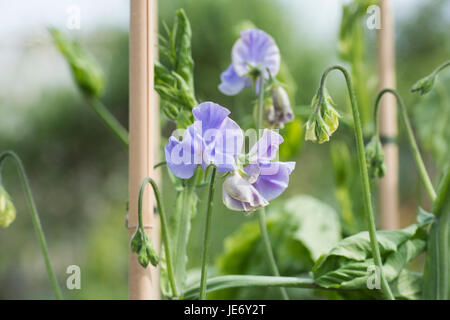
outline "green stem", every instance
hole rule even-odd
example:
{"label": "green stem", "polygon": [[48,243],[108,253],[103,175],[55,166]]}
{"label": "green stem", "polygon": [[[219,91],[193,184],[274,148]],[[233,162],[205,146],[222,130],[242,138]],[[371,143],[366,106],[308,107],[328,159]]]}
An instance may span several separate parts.
{"label": "green stem", "polygon": [[[264,208],[257,211],[259,223],[260,230],[262,239],[271,271],[274,276],[280,276],[280,275],[273,252],[268,233],[267,228],[265,210]],[[258,107],[257,122],[256,127],[258,138],[261,134],[260,131],[262,128],[263,111],[264,99],[264,78],[260,76],[260,90],[258,98]],[[284,300],[289,300],[286,290],[284,288],[280,288],[281,294]]]}
{"label": "green stem", "polygon": [[450,60],[447,60],[447,61],[438,66],[432,73],[433,74],[437,74],[444,69],[449,66],[450,66]]}
{"label": "green stem", "polygon": [[59,285],[52,267],[48,252],[48,249],[45,237],[44,231],[43,231],[39,216],[34,200],[26,173],[22,162],[16,153],[12,151],[7,151],[0,154],[0,167],[2,162],[9,157],[14,160],[18,170],[19,176],[23,186],[25,194],[30,210],[33,226],[40,245],[40,247],[45,263],[47,271],[52,287],[53,291],[55,295],[58,300],[63,300]]}
{"label": "green stem", "polygon": [[128,148],[129,144],[129,137],[128,132],[120,123],[110,112],[102,103],[99,99],[86,97],[86,99],[91,107],[104,123],[116,137],[118,137],[120,141],[124,144],[124,146]]}
{"label": "green stem", "polygon": [[209,238],[211,223],[214,192],[215,189],[214,186],[216,171],[215,165],[212,170],[209,189],[207,209],[204,230],[203,244],[202,251],[201,279],[200,284],[200,300],[206,300],[206,284],[207,278],[208,256],[209,242]]}
{"label": "green stem", "polygon": [[393,89],[386,88],[380,91],[377,96],[375,103],[374,111],[375,127],[375,135],[379,136],[379,103],[382,97],[386,93],[390,93],[395,96],[399,108],[405,125],[410,146],[422,181],[432,201],[436,200],[436,194],[425,166],[417,144],[407,112],[406,108],[401,97],[397,91]]}
{"label": "green stem", "polygon": [[[274,276],[260,276],[238,275],[228,275],[226,276],[221,276],[208,279],[207,284],[207,292],[215,291],[229,288],[246,287],[287,287],[311,289],[323,289],[317,286],[311,278],[284,277]],[[187,299],[194,299],[198,297],[199,291],[198,285],[193,285],[187,289],[183,295]]]}
{"label": "green stem", "polygon": [[380,271],[381,281],[381,287],[383,292],[388,299],[395,300],[384,274],[380,251],[376,235],[376,229],[371,199],[370,182],[366,163],[362,127],[353,85],[351,78],[347,70],[343,67],[339,65],[335,65],[326,69],[323,74],[320,81],[320,85],[318,90],[319,96],[318,104],[321,104],[323,97],[323,90],[326,78],[331,71],[336,70],[341,71],[345,78],[352,108],[354,123],[358,161],[360,169],[361,180],[363,188],[363,196],[365,210],[368,224],[371,247],[374,261]]}
{"label": "green stem", "polygon": [[163,242],[164,246],[167,269],[168,276],[171,287],[172,293],[174,297],[178,297],[178,291],[176,285],[173,269],[171,258],[171,253],[168,228],[165,211],[158,187],[156,183],[152,178],[149,177],[144,179],[141,185],[140,189],[138,207],[139,224],[139,228],[144,228],[142,216],[142,202],[145,188],[148,183],[152,186],[156,200],[161,222],[162,234]]}
{"label": "green stem", "polygon": [[449,299],[449,274],[450,270],[449,261],[449,251],[450,219],[450,167],[448,167],[445,175],[440,185],[438,196],[433,205],[433,212],[436,216],[437,220],[435,223],[437,224],[437,241],[438,247],[437,251],[439,267],[438,268],[440,274],[438,276],[440,287],[438,298],[445,300]]}

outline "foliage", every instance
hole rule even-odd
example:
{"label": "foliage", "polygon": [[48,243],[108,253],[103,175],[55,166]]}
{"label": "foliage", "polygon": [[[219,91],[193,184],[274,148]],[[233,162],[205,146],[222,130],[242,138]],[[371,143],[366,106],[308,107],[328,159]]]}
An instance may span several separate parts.
{"label": "foliage", "polygon": [[[336,213],[332,208],[311,196],[299,195],[282,202],[273,201],[267,221],[268,230],[274,250],[281,275],[286,276],[293,276],[308,272],[318,257],[329,249],[334,243],[340,239],[340,224]],[[234,274],[242,274],[263,275],[270,272],[266,263],[261,241],[261,237],[257,221],[253,221],[244,224],[224,241],[224,251],[217,259],[217,271],[219,275]],[[212,293],[209,297],[220,299],[279,298],[277,290],[257,289],[245,289],[241,288]],[[305,293],[300,290],[296,291],[292,290],[294,295],[298,297],[311,297],[310,293]]]}
{"label": "foliage", "polygon": [[[327,253],[323,255],[317,260],[313,270],[315,282],[319,285],[326,288],[354,289],[366,289],[371,279],[371,274],[370,269],[374,267],[374,263],[370,243],[368,232],[362,232],[346,238],[339,242]],[[377,237],[383,262],[383,267],[386,277],[389,282],[395,281],[406,267],[407,263],[424,251],[426,246],[427,228],[433,220],[433,216],[420,210],[417,224],[412,225],[404,229],[398,230],[377,231]],[[407,282],[412,281],[409,276],[404,276],[401,280]],[[396,287],[401,288],[405,285],[398,282]],[[402,290],[396,293],[402,295]]]}

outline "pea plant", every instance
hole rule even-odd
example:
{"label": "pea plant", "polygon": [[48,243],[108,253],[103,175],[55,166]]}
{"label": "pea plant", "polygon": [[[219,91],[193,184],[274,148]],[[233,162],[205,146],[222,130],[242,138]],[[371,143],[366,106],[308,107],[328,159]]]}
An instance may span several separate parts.
{"label": "pea plant", "polygon": [[[241,127],[229,109],[212,101],[199,101],[195,91],[194,62],[191,52],[191,26],[184,10],[178,10],[172,27],[165,26],[159,42],[161,61],[155,63],[155,88],[161,99],[161,109],[164,115],[176,128],[164,148],[164,159],[154,167],[166,170],[176,194],[175,206],[170,214],[164,204],[164,197],[155,181],[149,177],[142,181],[139,197],[139,222],[130,245],[143,269],[150,265],[161,267],[161,290],[165,299],[198,299],[219,298],[217,292],[224,289],[277,287],[279,298],[292,299],[290,288],[309,289],[318,297],[359,299],[449,299],[449,260],[450,174],[447,168],[437,189],[433,186],[417,144],[405,104],[397,91],[390,88],[382,89],[375,98],[373,120],[375,131],[365,146],[359,103],[368,99],[357,96],[352,74],[342,65],[327,67],[320,78],[305,126],[305,140],[321,144],[329,142],[343,120],[353,132],[356,146],[359,186],[362,195],[364,231],[355,232],[355,226],[348,222],[347,237],[342,239],[335,215],[328,205],[306,195],[295,196],[282,203],[276,200],[289,186],[290,175],[295,170],[303,170],[301,163],[279,160],[279,146],[289,142],[282,129],[295,122],[296,115],[291,105],[288,84],[280,80],[281,54],[276,42],[267,32],[254,27],[243,30],[231,49],[231,63],[220,75],[219,91],[225,95],[237,95],[246,90],[253,94],[252,124]],[[379,102],[386,93],[396,98],[411,150],[421,180],[432,203],[431,213],[419,208],[415,223],[403,229],[377,231],[371,191],[374,181],[386,174],[378,121]],[[81,94],[99,117],[124,146],[128,147],[128,133],[100,101],[104,85],[103,73],[88,52],[55,29],[49,29],[55,43],[68,62]],[[209,246],[214,235],[214,188],[221,188],[223,207],[249,216],[256,215],[257,223],[247,223],[225,241],[225,253],[219,258],[217,275],[208,277]],[[51,264],[44,235],[25,171],[20,159],[13,151],[0,153],[0,170],[7,158],[15,162],[27,197],[33,222],[56,298],[62,298]],[[149,184],[154,192],[161,221],[162,249],[156,248],[143,226],[142,202],[145,189]],[[191,227],[191,219],[195,216],[204,220],[199,278],[192,280],[187,269],[187,250]],[[351,118],[344,120],[344,111],[339,110],[327,88],[326,79],[333,71],[343,75],[351,107]],[[338,191],[343,191],[348,179],[350,161],[347,147],[337,142],[332,148],[332,159],[335,166]],[[0,227],[9,227],[16,215],[14,205],[0,179]],[[450,65],[448,60],[415,84],[411,91],[425,95],[433,89],[438,74]],[[426,259],[423,273],[409,270],[409,263],[425,251]],[[247,257],[260,254],[258,262],[270,273],[250,272]],[[199,210],[199,189],[207,187],[205,213]],[[353,222],[353,210],[347,206],[343,211],[344,220]],[[342,192],[336,192],[341,199],[349,197]],[[235,299],[244,297],[233,291]],[[349,33],[344,28],[341,32],[343,37]],[[360,68],[356,72],[358,79],[362,73]]]}

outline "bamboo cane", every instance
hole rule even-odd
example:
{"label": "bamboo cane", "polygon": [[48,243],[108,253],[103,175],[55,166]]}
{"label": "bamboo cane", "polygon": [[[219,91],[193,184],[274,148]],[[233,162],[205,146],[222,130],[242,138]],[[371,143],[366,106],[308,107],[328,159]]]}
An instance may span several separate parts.
{"label": "bamboo cane", "polygon": [[[384,143],[383,147],[385,155],[386,175],[379,182],[379,206],[381,229],[397,229],[400,225],[400,219],[398,209],[398,147],[395,141],[397,134],[397,113],[395,97],[391,95],[386,95],[381,99],[380,112],[380,134]],[[396,88],[395,61],[394,22],[391,0],[380,0],[381,18],[381,28],[378,32],[378,58],[379,90],[386,88]]]}
{"label": "bamboo cane", "polygon": [[[140,184],[144,178],[149,177],[156,178],[153,167],[157,159],[157,151],[159,147],[159,110],[157,96],[153,89],[153,68],[156,51],[157,0],[130,0],[130,35],[129,94],[130,98],[129,125],[130,138],[129,153],[129,214],[128,225],[130,237],[134,234],[138,221],[138,197]],[[159,273],[157,269],[151,266],[145,269],[138,263],[137,256],[130,250],[129,273],[129,298],[139,300],[160,298],[159,283]],[[150,188],[146,189],[143,202],[143,221],[146,231],[158,247],[159,241],[158,220],[153,216],[154,200]]]}

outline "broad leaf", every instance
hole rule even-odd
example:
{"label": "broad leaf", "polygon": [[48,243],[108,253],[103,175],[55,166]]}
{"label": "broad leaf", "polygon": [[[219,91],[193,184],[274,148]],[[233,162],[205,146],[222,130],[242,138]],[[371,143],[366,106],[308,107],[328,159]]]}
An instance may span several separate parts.
{"label": "broad leaf", "polygon": [[[285,201],[273,201],[269,210],[267,220],[267,226],[281,276],[296,276],[310,271],[316,258],[327,251],[334,243],[340,239],[340,225],[336,212],[329,206],[310,196],[297,196]],[[225,240],[225,251],[218,259],[216,264],[219,275],[239,274],[260,275],[267,275],[271,274],[267,261],[261,239],[258,222],[256,220],[243,224],[241,228]],[[278,298],[279,291],[255,288],[241,288],[237,289],[230,289],[212,293],[209,298],[224,299]],[[294,296],[298,298],[312,298],[311,294],[303,291],[297,291]]]}
{"label": "broad leaf", "polygon": [[[368,232],[362,232],[345,239],[336,244],[329,252],[321,257],[316,263],[313,269],[314,277],[317,284],[326,288],[359,289],[367,289],[374,265]],[[422,212],[418,223],[400,230],[377,231],[377,238],[383,263],[383,270],[388,281],[391,282],[395,280],[405,268],[407,263],[424,251],[426,244],[426,227],[430,224],[431,220],[429,215]]]}

